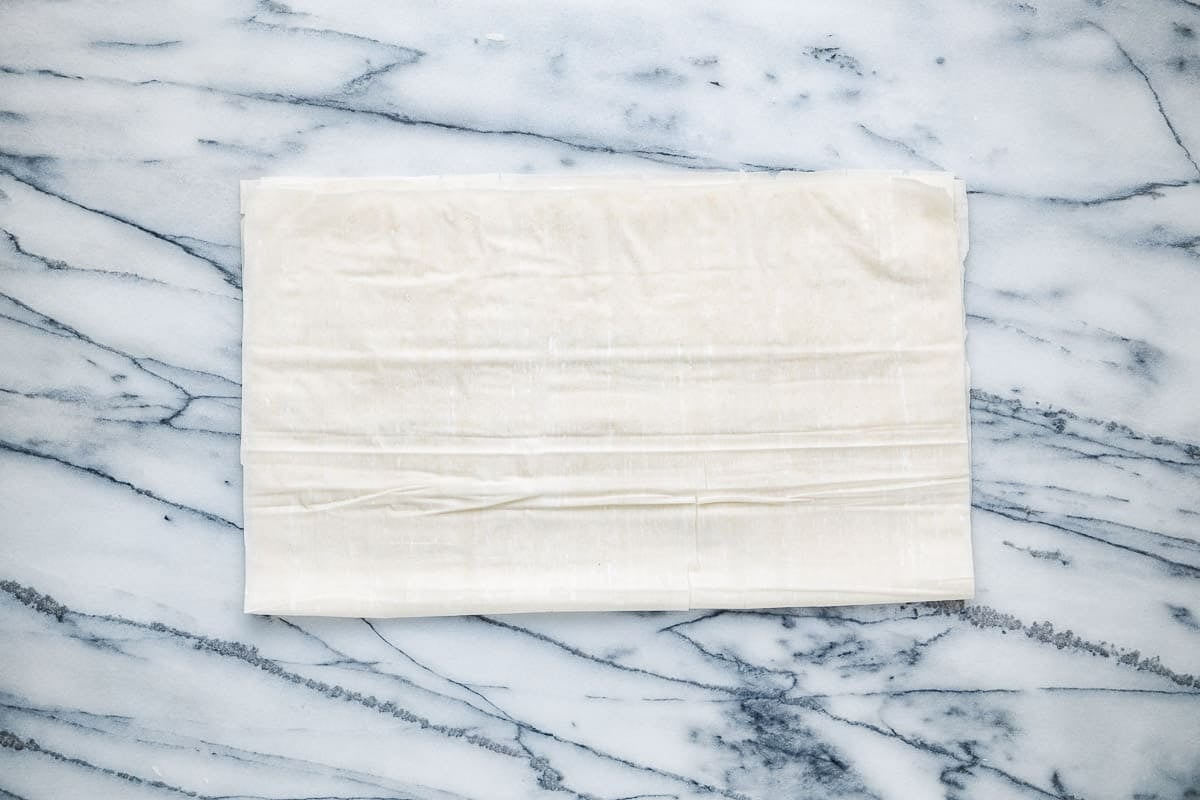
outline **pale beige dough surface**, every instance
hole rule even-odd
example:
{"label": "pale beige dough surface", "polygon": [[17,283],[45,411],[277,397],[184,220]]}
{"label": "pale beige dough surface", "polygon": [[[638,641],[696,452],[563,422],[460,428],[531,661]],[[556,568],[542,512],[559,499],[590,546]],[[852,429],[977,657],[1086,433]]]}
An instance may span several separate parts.
{"label": "pale beige dough surface", "polygon": [[561,610],[722,608],[868,603],[969,597],[973,590],[969,521],[968,413],[962,289],[966,200],[960,184],[942,173],[717,174],[661,178],[269,179],[242,184],[245,273],[243,460],[245,476],[246,611],[256,613],[383,616]]}

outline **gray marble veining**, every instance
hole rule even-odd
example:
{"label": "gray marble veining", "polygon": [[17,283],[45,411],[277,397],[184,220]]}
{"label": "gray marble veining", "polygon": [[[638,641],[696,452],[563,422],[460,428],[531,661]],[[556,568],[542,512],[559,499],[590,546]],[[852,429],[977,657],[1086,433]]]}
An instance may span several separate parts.
{"label": "gray marble veining", "polygon": [[[0,797],[657,798],[1182,798],[1200,796],[1200,41],[1200,5],[1189,0],[855,4],[521,4],[250,2],[92,4],[70,0],[0,7]],[[841,168],[947,168],[968,181],[972,248],[967,273],[978,598],[970,603],[770,612],[580,615],[375,621],[261,618],[241,614],[238,179],[257,176]]]}

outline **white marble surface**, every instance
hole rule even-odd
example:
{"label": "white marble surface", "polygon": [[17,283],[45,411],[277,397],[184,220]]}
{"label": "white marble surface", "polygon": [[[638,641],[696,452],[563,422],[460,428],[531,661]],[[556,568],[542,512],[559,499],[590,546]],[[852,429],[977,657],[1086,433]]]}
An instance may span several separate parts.
{"label": "white marble surface", "polygon": [[[0,797],[659,798],[1180,798],[1200,796],[1200,10],[1194,0],[855,4],[501,4],[242,2],[96,4],[72,0],[0,5],[0,608]],[[266,175],[344,175],[506,171],[635,172],[689,168],[931,167],[953,170],[972,188],[967,300],[973,385],[977,599],[971,603],[762,613],[580,615],[392,621],[253,618],[241,614],[238,179]]]}

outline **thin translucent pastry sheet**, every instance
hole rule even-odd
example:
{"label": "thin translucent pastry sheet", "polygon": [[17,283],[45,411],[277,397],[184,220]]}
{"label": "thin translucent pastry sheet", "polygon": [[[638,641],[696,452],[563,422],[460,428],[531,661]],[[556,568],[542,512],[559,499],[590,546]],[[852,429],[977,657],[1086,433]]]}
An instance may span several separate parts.
{"label": "thin translucent pastry sheet", "polygon": [[576,610],[774,607],[963,598],[973,593],[969,519],[968,410],[962,284],[966,204],[962,184],[943,173],[848,173],[568,178],[497,176],[396,179],[269,179],[242,183],[245,289],[242,460],[245,474],[246,610],[253,613],[388,616]]}

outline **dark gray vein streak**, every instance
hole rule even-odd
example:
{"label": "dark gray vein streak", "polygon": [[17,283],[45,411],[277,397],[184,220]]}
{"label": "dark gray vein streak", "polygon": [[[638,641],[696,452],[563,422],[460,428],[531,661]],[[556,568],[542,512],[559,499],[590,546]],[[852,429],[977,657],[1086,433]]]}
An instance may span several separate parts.
{"label": "dark gray vein streak", "polygon": [[[400,124],[415,126],[429,126],[462,133],[526,137],[557,144],[576,150],[639,158],[695,170],[736,169],[769,172],[813,172],[815,167],[745,161],[727,161],[667,150],[627,148],[575,140],[529,130],[511,129],[493,129],[411,117],[393,112],[351,106],[326,97],[307,97],[267,92],[240,92],[187,82],[155,79],[135,81],[109,77],[89,77],[92,81],[131,86],[162,85],[242,98],[310,107],[379,117]],[[1152,181],[1095,198],[1024,194],[991,189],[979,184],[968,190],[968,194],[1058,205],[1087,207],[1119,202],[1138,197],[1161,197],[1162,190],[1200,184],[1200,179]],[[36,75],[62,79],[83,80],[83,76],[70,76],[49,69],[0,67],[0,71],[18,75]],[[172,237],[159,234],[172,243],[182,247],[182,240],[193,238],[184,236]]]}
{"label": "dark gray vein streak", "polygon": [[[209,379],[216,379],[235,387],[241,387],[240,383],[222,375],[192,368],[187,368],[172,364],[150,357],[139,357],[133,359],[136,364],[144,370],[155,376],[175,385],[176,384],[151,368],[147,364],[155,365]],[[234,398],[231,394],[230,399]]]}
{"label": "dark gray vein streak", "polygon": [[[1066,409],[1049,407],[1041,408],[1031,408],[1014,399],[988,393],[978,389],[972,389],[970,393],[972,412],[978,411],[1051,431],[1055,434],[1077,439],[1109,449],[1132,458],[1151,460],[1171,466],[1200,467],[1200,444],[1147,435],[1119,423],[1080,415]],[[1094,428],[1101,428],[1108,433],[1121,435],[1126,439],[1152,446],[1174,449],[1187,459],[1175,459],[1151,455],[1116,443],[1113,438],[1103,439],[1085,435],[1077,431],[1067,431],[1054,424],[1057,418],[1067,421],[1083,423]]]}
{"label": "dark gray vein streak", "polygon": [[[468,729],[446,726],[404,709],[392,701],[380,701],[372,695],[365,696],[357,691],[309,678],[281,667],[278,662],[260,655],[255,647],[238,642],[213,638],[156,622],[146,623],[116,615],[104,615],[73,611],[46,595],[12,581],[0,581],[0,591],[6,592],[25,605],[55,618],[61,622],[70,619],[88,619],[146,630],[188,642],[197,650],[240,661],[276,677],[315,692],[327,698],[351,702],[415,725],[421,729],[463,741],[499,755],[527,760],[543,787],[571,793],[580,798],[587,797],[562,786],[562,777],[544,758],[536,756],[518,742],[517,748],[472,732]],[[735,798],[743,796],[683,776],[646,766],[534,728],[521,722],[521,729],[565,743],[610,761],[635,769],[674,779],[699,790]]]}
{"label": "dark gray vein streak", "polygon": [[243,21],[246,26],[263,30],[316,37],[330,37],[379,47],[404,57],[404,64],[414,64],[427,55],[424,51],[411,47],[391,43],[361,35],[333,29],[305,27],[264,22],[253,16]]}
{"label": "dark gray vein streak", "polygon": [[818,704],[801,704],[819,714],[839,723],[868,730],[885,737],[897,740],[912,748],[925,753],[952,760],[961,766],[986,770],[1019,787],[1056,800],[1068,800],[1059,794],[1051,792],[1003,770],[982,760],[976,755],[964,756],[938,744],[915,737],[906,736],[898,732],[893,728],[885,728],[858,720],[854,720],[838,716]]}
{"label": "dark gray vein streak", "polygon": [[[521,739],[523,734],[528,733],[545,737],[559,743],[565,744],[606,761],[624,766],[630,769],[669,779],[685,785],[694,790],[707,794],[715,794],[735,800],[753,800],[744,794],[703,782],[679,773],[653,767],[603,751],[588,745],[561,737],[556,734],[539,729],[522,721],[518,726],[517,741],[532,757],[532,752],[525,747]],[[569,791],[558,780],[550,785],[542,784],[544,788]],[[536,757],[548,767],[549,763],[544,758]]]}
{"label": "dark gray vein streak", "polygon": [[63,194],[53,191],[37,182],[19,175],[11,170],[0,167],[0,173],[7,175],[12,179],[40,193],[80,209],[100,216],[143,233],[155,239],[169,244],[190,256],[210,266],[218,271],[226,283],[240,290],[241,286],[240,277],[223,265],[192,247],[183,243],[177,238],[154,230],[146,226],[118,214],[86,205]]}
{"label": "dark gray vein streak", "polygon": [[1046,550],[1041,550],[1031,547],[1026,547],[1018,545],[1006,539],[1002,541],[1002,545],[1027,554],[1036,559],[1055,561],[1064,566],[1069,566],[1072,562],[1058,549],[1052,551]]}
{"label": "dark gray vein streak", "polygon": [[[1200,550],[1200,542],[1190,537],[1174,535],[1111,520],[1074,514],[1054,513],[1054,518],[1104,528],[1111,532],[1122,532],[1150,538],[1164,547],[1195,552]],[[1009,481],[993,480],[976,476],[974,480],[974,492],[979,496],[998,501],[1008,498],[979,491],[982,485],[1016,487],[1016,496],[1023,496],[1026,490],[1035,486]],[[1040,490],[1058,491],[1085,498],[1092,502],[1099,500],[1128,503],[1127,499],[1049,486],[1036,486]],[[1051,512],[1039,511],[1010,501],[1008,508],[1039,515],[1039,519],[1049,517]],[[1032,550],[1031,556],[1062,558],[1062,553],[1042,554]],[[1055,448],[1074,453],[1079,452],[1069,448]],[[1027,550],[1010,544],[1017,550]]]}
{"label": "dark gray vein streak", "polygon": [[1117,39],[1103,27],[1089,20],[1087,24],[1105,34],[1112,42],[1127,63],[1141,78],[1151,94],[1160,116],[1166,125],[1178,147],[1183,153],[1195,172],[1200,176],[1200,168],[1182,139],[1164,108],[1160,97],[1146,73],[1133,59]]}
{"label": "dark gray vein streak", "polygon": [[159,49],[172,47],[181,44],[183,40],[168,40],[149,42],[138,42],[111,40],[98,40],[90,42],[90,47],[103,48],[153,49]]}
{"label": "dark gray vein streak", "polygon": [[[900,608],[875,620],[864,620],[822,610],[813,615],[805,609],[790,613],[783,611],[734,609],[682,622],[675,627],[701,622],[716,616],[762,616],[779,618],[786,628],[795,627],[795,621],[807,620],[834,625],[846,624],[861,625],[889,624],[907,620],[927,619],[942,616],[956,617],[970,626],[983,630],[998,630],[1019,632],[1036,641],[1053,646],[1057,649],[1075,651],[1116,661],[1137,671],[1150,673],[1187,689],[1200,688],[1200,675],[1180,673],[1162,664],[1158,656],[1143,657],[1139,651],[1104,642],[1092,642],[1077,636],[1071,631],[1056,631],[1049,621],[1027,624],[1017,617],[988,606],[957,601],[917,603],[911,607],[911,615],[900,616],[906,609]],[[1109,689],[1082,687],[1043,687],[1041,691],[1095,691],[1165,693],[1194,695],[1197,693],[1168,690]],[[960,690],[940,689],[920,689],[911,691],[934,692],[951,692]],[[863,693],[867,696],[875,694],[886,695],[896,693],[891,691]],[[827,695],[815,694],[819,698]]]}
{"label": "dark gray vein streak", "polygon": [[992,503],[973,502],[971,507],[1017,522],[1039,525],[1081,537],[1086,539],[1148,558],[1168,566],[1178,574],[1190,577],[1200,577],[1200,568],[1183,562],[1176,561],[1146,550],[1118,542],[1046,519],[1042,518],[1039,512],[1026,508],[999,502],[999,498],[990,497],[976,492],[977,496],[982,496]]}
{"label": "dark gray vein streak", "polygon": [[[1026,490],[1035,489],[1061,493],[1088,500],[1090,502],[1101,500],[1127,504],[1131,502],[1128,498],[1097,492],[1090,492],[1059,485],[1050,482],[1033,484],[1019,481],[993,478],[974,478],[979,483],[984,483],[996,486],[1009,487],[1016,490],[1018,494],[1023,494]],[[1165,534],[1156,534],[1172,538]]]}
{"label": "dark gray vein streak", "polygon": [[[52,388],[41,391],[23,391],[7,387],[0,387],[0,393],[33,400],[51,400],[62,403],[85,404],[89,401],[86,396],[79,393],[67,390]],[[170,410],[174,407],[163,404],[140,403],[111,406],[114,410],[128,410],[133,409],[140,410],[152,408]],[[130,422],[131,420],[114,419],[115,422]],[[102,416],[95,419],[104,419]]]}
{"label": "dark gray vein streak", "polygon": [[100,478],[115,485],[121,486],[139,495],[175,509],[197,515],[205,520],[242,531],[242,526],[217,514],[171,500],[130,482],[118,478],[97,468],[73,462],[65,458],[51,454],[42,452],[11,442],[0,440],[0,451],[5,451],[24,456],[42,459]]}
{"label": "dark gray vein streak", "polygon": [[[5,299],[39,319],[47,327],[43,327],[0,313],[0,318],[46,333],[68,339],[75,339],[114,355],[126,362],[132,368],[166,384],[181,394],[185,399],[196,397],[179,384],[145,366],[144,362],[155,364],[175,370],[204,377],[216,378],[235,386],[241,385],[222,376],[169,364],[160,360],[147,357],[135,357],[123,351],[100,342],[84,334],[80,331],[58,320],[43,313],[10,295],[0,293],[0,298]],[[119,422],[126,423],[130,420],[113,420]]]}
{"label": "dark gray vein streak", "polygon": [[[778,165],[769,165],[741,161],[731,164],[691,154],[663,149],[629,148],[569,139],[560,136],[522,129],[495,129],[413,117],[395,112],[352,106],[331,97],[310,97],[267,92],[239,92],[183,82],[152,80],[141,83],[169,85],[269,102],[282,103],[378,117],[407,126],[424,126],[471,134],[527,137],[568,147],[577,151],[629,156],[667,163],[691,169],[707,170],[712,169],[744,168],[759,171],[786,172],[810,172],[812,168]],[[985,189],[976,189],[971,193],[1031,199],[1056,204],[1088,206],[1108,203],[1154,193],[1154,189],[1185,186],[1195,182],[1191,180],[1150,183],[1100,198],[1035,197],[991,192]],[[925,158],[908,146],[877,134],[864,128],[864,132],[884,142],[901,147],[925,164],[941,170],[941,166]]]}
{"label": "dark gray vein streak", "polygon": [[1024,688],[993,687],[987,688],[939,688],[927,687],[893,690],[852,692],[812,693],[800,692],[787,694],[787,700],[827,700],[850,697],[866,697],[897,698],[915,696],[969,696],[978,695],[1017,696],[1034,692],[1046,694],[1120,694],[1158,696],[1167,696],[1200,700],[1200,690],[1178,689],[1159,689],[1071,686],[1041,686]]}
{"label": "dark gray vein streak", "polygon": [[[494,709],[494,713],[469,703],[468,706],[483,714],[512,724],[516,727],[518,744],[525,747],[521,739],[521,733],[530,733],[583,751],[606,761],[619,764],[628,768],[677,781],[695,789],[734,798],[742,797],[737,793],[728,791],[695,780],[686,776],[633,761],[537,727],[525,721],[513,717],[471,686],[443,675],[426,666],[398,647],[380,633],[370,621],[363,619],[364,623],[386,644],[415,665],[433,675],[460,687],[478,697]],[[539,758],[526,747],[526,752],[533,758]],[[526,629],[519,629],[535,636],[540,636]],[[487,621],[496,622],[487,618],[479,617]],[[613,666],[621,666],[611,662]]]}
{"label": "dark gray vein streak", "polygon": [[1181,625],[1196,631],[1200,631],[1200,622],[1192,614],[1189,608],[1172,604],[1167,604],[1167,610],[1169,611],[1171,618]]}
{"label": "dark gray vein streak", "polygon": [[369,69],[346,82],[342,88],[343,92],[350,93],[356,93],[365,90],[374,79],[387,74],[401,67],[414,62],[401,60],[392,62],[382,66]]}
{"label": "dark gray vein streak", "polygon": [[[1164,466],[1192,468],[1200,466],[1197,462],[1191,462],[1171,459],[1139,453],[1130,449],[1105,443],[1090,437],[1086,437],[1073,432],[1060,432],[1055,430],[1055,434],[1062,433],[1066,438],[1078,440],[1106,448],[1114,452],[1092,452],[1065,444],[1052,441],[1042,441],[1037,444],[1053,450],[1068,453],[1079,459],[1097,461],[1118,469],[1124,469],[1116,462],[1127,461],[1156,463]],[[1043,425],[1034,424],[1038,427],[1050,427]],[[1140,472],[1134,474],[1140,476]]]}
{"label": "dark gray vein streak", "polygon": [[945,169],[936,162],[922,155],[905,142],[884,136],[874,131],[859,122],[857,127],[871,139],[898,149],[923,165],[941,171]]}
{"label": "dark gray vein streak", "polygon": [[[633,763],[581,743],[538,728],[527,722],[514,718],[481,693],[468,685],[437,673],[398,647],[380,633],[369,620],[362,620],[384,644],[427,673],[461,687],[482,700],[494,710],[483,708],[461,698],[449,696],[420,685],[404,677],[380,670],[376,666],[355,660],[331,646],[318,636],[283,618],[276,619],[306,637],[314,640],[327,650],[350,661],[359,668],[367,667],[369,672],[396,680],[403,686],[431,695],[440,699],[463,705],[484,716],[514,726],[514,740],[531,759],[541,759],[521,739],[522,731],[538,735],[585,751],[602,759],[640,770],[686,782],[687,778]],[[555,770],[548,770],[543,775],[542,785],[554,788],[561,788],[562,775]]]}
{"label": "dark gray vein streak", "polygon": [[[92,416],[95,421],[137,428],[156,426],[165,426],[177,431],[228,438],[239,438],[238,433],[177,424],[176,420],[195,399],[219,399],[240,400],[240,396],[204,395],[190,395],[181,387],[156,373],[149,373],[154,377],[163,380],[185,395],[185,403],[180,407],[159,403],[144,403],[110,406],[112,410],[149,409],[162,409],[165,413],[164,417],[152,420],[148,420],[103,416]],[[63,390],[53,389],[37,392],[26,392],[0,386],[1,393],[33,400],[50,400],[67,403],[86,403],[85,398]],[[1,319],[46,333],[64,338],[73,338],[68,334],[39,327],[7,315],[0,314]],[[137,360],[124,355],[137,366]],[[88,342],[104,349],[110,349],[96,343]],[[112,351],[120,355],[119,351]]]}
{"label": "dark gray vein streak", "polygon": [[[7,300],[16,306],[34,315],[38,320],[47,326],[43,327],[8,315],[0,315],[5,319],[31,328],[35,330],[64,338],[75,338],[93,345],[133,362],[133,358],[126,353],[100,344],[92,340],[73,328],[39,311],[10,295],[0,293],[0,298]],[[167,383],[175,384],[163,379]]]}
{"label": "dark gray vein streak", "polygon": [[[260,767],[271,767],[323,776],[331,774],[341,780],[379,790],[390,791],[393,787],[383,783],[386,779],[377,775],[349,770],[319,761],[305,760],[235,747],[195,737],[185,737],[196,744],[188,745],[164,741],[145,736],[161,732],[136,725],[143,735],[126,735],[126,741],[158,749],[194,752],[205,758],[216,757]],[[9,703],[0,703],[0,708],[67,726],[75,729],[110,737],[119,735],[115,730],[67,718],[67,714],[133,728],[134,718],[126,716],[93,713],[75,709],[59,711]]]}
{"label": "dark gray vein streak", "polygon": [[[831,692],[788,692],[783,698],[790,701],[805,700],[829,700],[843,698],[897,698],[928,695],[965,696],[982,695],[1015,696],[1032,693],[1053,694],[1123,694],[1153,696],[1169,696],[1188,699],[1200,700],[1200,690],[1178,689],[1180,690],[1106,687],[1066,686],[1037,686],[1024,688],[993,687],[989,688],[936,688],[928,687],[896,690]],[[637,697],[638,702],[658,702],[685,703],[696,701],[675,697]],[[703,701],[714,704],[742,703],[742,698],[724,697]],[[629,699],[602,695],[585,695],[588,699],[624,702]]]}
{"label": "dark gray vein streak", "polygon": [[190,426],[183,424],[177,424],[176,420],[195,399],[204,399],[200,395],[188,397],[182,408],[167,407],[167,413],[164,417],[151,420],[101,416],[92,417],[95,421],[124,426],[137,429],[163,426],[182,433],[216,437],[223,439],[240,438],[239,432],[217,430],[195,426]]}
{"label": "dark gray vein streak", "polygon": [[[793,628],[798,620],[809,620],[836,625],[847,625],[868,626],[893,623],[899,619],[904,620],[924,618],[935,616],[937,611],[924,614],[918,613],[918,606],[923,609],[935,607],[937,603],[924,603],[920,604],[903,604],[895,606],[878,606],[873,608],[882,609],[893,609],[906,615],[902,617],[889,614],[876,619],[863,619],[842,613],[832,608],[806,607],[793,610],[779,609],[730,609],[714,612],[692,620],[688,620],[671,627],[681,627],[724,615],[743,616],[756,616],[778,618],[786,628]],[[912,615],[906,614],[911,609]]]}
{"label": "dark gray vein streak", "polygon": [[100,268],[78,267],[57,259],[53,259],[29,250],[22,245],[18,237],[10,231],[0,228],[0,233],[4,234],[17,253],[41,264],[48,270],[60,272],[70,272],[78,274],[88,274],[108,277],[160,286],[168,289],[217,298],[230,298],[230,296],[194,288],[181,286],[132,272]]}
{"label": "dark gray vein streak", "polygon": [[703,646],[696,640],[688,636],[677,627],[668,626],[667,632],[674,636],[681,638],[690,646],[707,659],[719,661],[732,666],[740,674],[748,674],[758,676],[768,676],[782,678],[789,682],[789,687],[780,691],[785,693],[796,687],[799,679],[798,675],[792,670],[765,667],[750,663],[731,654],[713,651]]}
{"label": "dark gray vein streak", "polygon": [[[674,151],[653,149],[625,148],[583,141],[522,129],[493,129],[413,117],[395,112],[353,106],[336,99],[336,95],[311,97],[275,92],[246,92],[181,81],[154,79],[135,81],[108,77],[88,79],[100,82],[134,87],[155,85],[186,89],[224,96],[313,108],[377,118],[407,126],[423,126],[470,134],[522,137],[558,144],[579,151],[634,157],[694,170],[741,168],[756,171],[781,172],[812,172],[810,168],[743,162],[730,163]],[[181,240],[189,237],[168,237],[168,241],[182,247]],[[29,74],[24,70],[9,70],[21,74]]]}
{"label": "dark gray vein streak", "polygon": [[[521,732],[528,731],[582,749],[606,760],[622,763],[617,757],[539,729],[530,724],[514,718],[481,693],[466,684],[439,674],[398,647],[380,633],[371,622],[365,619],[360,620],[388,647],[427,673],[461,687],[487,703],[493,710],[482,708],[466,700],[441,693],[420,685],[404,677],[380,670],[373,664],[358,661],[335,649],[318,636],[283,618],[278,618],[281,622],[305,636],[314,640],[332,653],[347,659],[360,668],[366,666],[369,672],[398,681],[401,685],[453,703],[464,705],[479,714],[514,726],[514,740],[533,763],[544,764],[547,768],[540,774],[539,783],[545,788],[567,791],[562,785],[562,775],[528,747],[521,739]],[[651,768],[642,767],[641,769],[654,772]]]}
{"label": "dark gray vein streak", "polygon": [[[217,795],[205,794],[157,779],[152,779],[126,771],[104,766],[42,746],[31,738],[25,739],[9,731],[0,729],[0,748],[45,756],[57,762],[78,767],[101,774],[141,787],[153,789],[172,794],[207,800],[275,800],[273,795],[238,794],[234,795]],[[328,795],[296,797],[292,800],[393,800],[395,794],[383,795]]]}
{"label": "dark gray vein streak", "polygon": [[260,655],[256,647],[234,641],[218,639],[194,633],[158,622],[143,622],[117,615],[95,614],[70,610],[50,597],[12,581],[0,581],[0,590],[11,595],[25,605],[52,616],[61,621],[67,618],[95,620],[152,632],[187,642],[197,650],[240,661],[275,677],[307,689],[330,699],[337,699],[357,704],[374,711],[415,725],[421,729],[466,742],[502,756],[521,757],[520,751],[513,747],[470,732],[466,729],[442,725],[407,710],[390,701],[382,702],[373,696],[366,696],[338,685],[312,679],[284,669],[275,661]]}
{"label": "dark gray vein streak", "polygon": [[739,687],[711,684],[673,676],[623,664],[591,654],[539,632],[486,616],[477,616],[473,618],[483,623],[513,631],[540,641],[563,651],[575,657],[622,671],[641,675],[655,679],[733,695],[742,695],[748,693]]}
{"label": "dark gray vein streak", "polygon": [[467,685],[441,675],[424,665],[389,641],[367,620],[362,620],[374,633],[383,642],[390,648],[418,667],[432,675],[468,690],[489,704],[494,710],[482,708],[464,699],[442,693],[421,685],[400,675],[380,669],[375,662],[362,661],[333,647],[320,637],[297,624],[282,617],[275,617],[278,621],[305,637],[312,640],[341,660],[340,666],[344,666],[389,679],[408,689],[420,692],[445,701],[464,706],[486,717],[507,723],[521,724],[484,696]]}
{"label": "dark gray vein streak", "polygon": [[[482,713],[510,723],[518,723],[515,719],[489,698],[474,688],[465,683],[441,674],[421,662],[399,647],[386,637],[367,619],[360,620],[369,628],[374,635],[388,647],[424,672],[442,680],[446,681],[475,696],[493,710],[489,712],[471,703],[466,703],[472,708]],[[442,697],[448,697],[439,693],[434,693]]]}
{"label": "dark gray vein streak", "polygon": [[379,118],[405,126],[434,128],[461,133],[529,138],[565,146],[578,151],[631,156],[660,160],[665,159],[680,166],[692,162],[702,169],[711,168],[718,165],[702,160],[697,156],[662,149],[625,148],[568,139],[563,137],[521,129],[495,129],[414,117],[396,112],[353,106],[331,97],[312,97],[266,92],[243,92],[220,90],[205,86],[167,81],[149,81],[146,83],[160,83],[266,102],[301,106]]}
{"label": "dark gray vein streak", "polygon": [[41,746],[33,739],[25,739],[9,731],[0,729],[0,748],[19,752],[24,751],[45,756],[55,761],[79,767],[106,775],[129,783],[189,797],[201,798],[205,800],[214,800],[213,796],[205,795],[159,780],[152,780],[127,772],[103,766]]}
{"label": "dark gray vein streak", "polygon": [[0,73],[20,76],[29,75],[33,75],[71,80],[84,80],[83,76],[76,75],[72,75],[48,68],[28,68],[14,67],[6,65],[0,65]]}
{"label": "dark gray vein streak", "polygon": [[969,320],[988,325],[1004,330],[1008,330],[1039,344],[1049,345],[1058,348],[1062,353],[1071,354],[1070,350],[1060,343],[1034,334],[1010,322],[1002,322],[995,318],[976,313],[968,312],[965,316]]}
{"label": "dark gray vein streak", "polygon": [[985,187],[976,187],[967,189],[968,195],[974,195],[1041,203],[1052,205],[1087,208],[1122,202],[1130,199],[1141,198],[1157,199],[1163,196],[1163,190],[1186,187],[1200,184],[1200,179],[1153,181],[1125,189],[1116,190],[1109,194],[1091,198],[1033,195],[989,189]]}
{"label": "dark gray vein streak", "polygon": [[1153,530],[1111,520],[1107,520],[1075,514],[1064,513],[1060,516],[1066,520],[1087,524],[1099,524],[1114,529],[1160,540],[1164,546],[1193,551],[1200,549],[1200,541],[1189,537],[1177,536]]}
{"label": "dark gray vein streak", "polygon": [[936,613],[956,616],[980,630],[999,629],[1022,633],[1032,640],[1055,646],[1059,650],[1068,650],[1109,659],[1114,659],[1120,664],[1131,667],[1136,671],[1147,672],[1163,678],[1174,684],[1188,688],[1200,687],[1200,675],[1180,673],[1162,664],[1158,656],[1142,657],[1140,651],[1123,648],[1107,642],[1094,642],[1083,639],[1070,631],[1056,631],[1049,621],[1026,624],[1018,618],[985,605],[963,604],[956,608],[954,603],[938,605]]}
{"label": "dark gray vein streak", "polygon": [[705,612],[695,617],[671,624],[658,629],[658,633],[664,633],[671,632],[679,628],[688,626],[725,615],[726,611],[722,610],[714,610]]}

